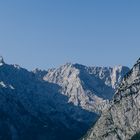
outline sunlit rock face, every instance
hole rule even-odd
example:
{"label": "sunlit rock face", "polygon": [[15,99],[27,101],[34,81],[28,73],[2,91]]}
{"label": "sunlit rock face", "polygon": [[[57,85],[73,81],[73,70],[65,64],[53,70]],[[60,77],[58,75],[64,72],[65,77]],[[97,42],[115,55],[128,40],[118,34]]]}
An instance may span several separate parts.
{"label": "sunlit rock face", "polygon": [[68,102],[74,104],[75,106],[79,106],[86,110],[98,113],[108,104],[107,100],[112,99],[117,87],[121,81],[124,75],[129,71],[129,67],[120,66],[116,66],[112,68],[110,67],[89,67],[78,64],[74,64],[68,63],[56,69],[51,69],[46,72],[42,71],[36,70],[34,71],[36,75],[39,75],[39,80],[42,75],[42,80],[57,84],[61,87],[61,93],[66,96],[68,97]]}
{"label": "sunlit rock face", "polygon": [[123,79],[114,96],[112,101],[110,103],[110,107],[104,111],[99,119],[95,125],[94,125],[83,139],[84,140],[128,140],[133,139],[139,136],[140,128],[140,59],[138,59],[138,60],[134,66],[130,71]]}

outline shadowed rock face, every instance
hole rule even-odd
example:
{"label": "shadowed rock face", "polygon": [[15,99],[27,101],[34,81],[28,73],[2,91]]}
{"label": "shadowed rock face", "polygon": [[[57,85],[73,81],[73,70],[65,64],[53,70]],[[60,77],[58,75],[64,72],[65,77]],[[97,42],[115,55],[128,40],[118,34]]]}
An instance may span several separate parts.
{"label": "shadowed rock face", "polygon": [[138,138],[140,130],[140,59],[138,59],[138,60],[134,66],[130,71],[124,78],[115,94],[111,103],[107,110],[104,111],[99,119],[95,125],[91,128],[87,134],[83,139],[84,140],[127,140],[134,139]]}

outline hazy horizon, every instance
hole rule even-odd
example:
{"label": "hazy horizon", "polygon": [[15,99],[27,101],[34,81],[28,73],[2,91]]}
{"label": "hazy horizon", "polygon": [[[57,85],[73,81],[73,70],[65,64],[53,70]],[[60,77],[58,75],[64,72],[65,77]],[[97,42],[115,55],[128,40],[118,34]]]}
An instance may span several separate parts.
{"label": "hazy horizon", "polygon": [[103,1],[104,0],[96,1],[86,1],[82,0],[78,1],[72,0],[71,1],[65,0],[59,0],[59,2],[55,0],[46,0],[38,1],[40,0],[32,1],[34,0],[26,1],[28,0],[20,1],[16,0],[12,1],[8,0],[9,1],[0,1],[0,48],[0,55],[4,57],[6,63],[13,64],[17,64],[21,66],[30,70],[37,68],[46,69],[59,66],[64,64],[68,62],[81,64],[89,66],[109,66],[122,65],[127,66],[131,68],[132,66],[140,56],[140,39],[139,41],[140,33],[140,27],[139,29],[140,21],[139,15],[140,11],[139,7],[140,1],[134,1],[128,0],[120,1],[122,0],[114,1],[109,0]]}

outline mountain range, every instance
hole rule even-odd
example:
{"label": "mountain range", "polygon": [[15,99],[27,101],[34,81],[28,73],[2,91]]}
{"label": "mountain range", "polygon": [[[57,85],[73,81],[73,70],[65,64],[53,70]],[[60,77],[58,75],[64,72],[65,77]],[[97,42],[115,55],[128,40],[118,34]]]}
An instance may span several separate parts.
{"label": "mountain range", "polygon": [[68,63],[55,69],[44,70],[36,69],[32,71],[29,71],[23,68],[18,65],[10,65],[5,63],[2,57],[0,59],[0,139],[4,140],[32,140],[30,139],[39,140],[76,140],[86,133],[86,132],[97,120],[101,114],[105,110],[110,106],[110,100],[112,98],[125,74],[128,73],[129,69],[130,68],[122,66],[108,67],[89,67],[78,64],[74,64]]}

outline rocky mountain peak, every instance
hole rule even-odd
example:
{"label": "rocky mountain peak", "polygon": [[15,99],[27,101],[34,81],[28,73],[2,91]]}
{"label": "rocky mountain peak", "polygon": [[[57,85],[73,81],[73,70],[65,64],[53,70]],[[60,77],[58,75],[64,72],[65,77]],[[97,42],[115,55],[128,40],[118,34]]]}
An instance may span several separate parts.
{"label": "rocky mountain peak", "polygon": [[140,76],[140,57],[135,64],[132,70],[133,70],[133,73],[135,73],[135,76]]}
{"label": "rocky mountain peak", "polygon": [[0,56],[0,65],[1,67],[4,63],[5,64],[4,60],[2,56]]}
{"label": "rocky mountain peak", "polygon": [[137,61],[137,64],[140,64],[140,57]]}
{"label": "rocky mountain peak", "polygon": [[125,86],[128,86],[138,82],[140,80],[138,80],[140,77],[140,57],[136,62],[133,67],[124,77],[122,81],[121,86],[121,88],[123,84],[123,88]]}
{"label": "rocky mountain peak", "polygon": [[39,70],[35,71],[34,70],[35,75],[41,80],[56,84],[59,86],[62,94],[68,97],[68,102],[74,104],[75,106],[79,106],[86,110],[96,112],[98,113],[100,109],[100,104],[107,102],[104,100],[112,99],[113,96],[115,92],[116,88],[122,79],[125,74],[129,71],[128,67],[121,66],[117,66],[113,68],[109,67],[96,67],[98,66],[91,67],[85,66],[77,63],[73,64],[71,63],[67,63],[63,65],[55,69],[56,68],[47,70],[49,71],[43,72]]}

